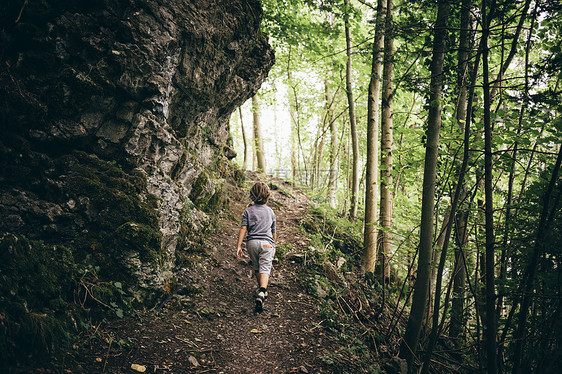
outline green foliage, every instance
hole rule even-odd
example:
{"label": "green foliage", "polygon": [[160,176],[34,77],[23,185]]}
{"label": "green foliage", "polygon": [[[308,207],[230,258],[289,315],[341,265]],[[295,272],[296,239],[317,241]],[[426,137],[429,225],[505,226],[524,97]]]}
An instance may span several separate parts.
{"label": "green foliage", "polygon": [[133,305],[135,301],[133,297],[130,293],[123,289],[123,284],[118,281],[111,281],[103,280],[99,275],[99,267],[88,266],[84,267],[80,266],[78,269],[79,278],[76,293],[75,291],[77,301],[82,308],[89,311],[90,316],[97,320],[105,318],[117,317],[120,318],[133,313]]}
{"label": "green foliage", "polygon": [[317,9],[311,4],[301,0],[268,0],[263,2],[264,14],[262,26],[267,34],[268,34],[280,43],[287,43],[295,46],[304,44],[309,49],[319,51],[325,49],[326,45],[320,36],[329,36],[334,34],[332,27],[323,15],[321,11]]}
{"label": "green foliage", "polygon": [[276,251],[275,255],[277,258],[281,258],[288,253],[293,252],[294,248],[293,244],[288,242],[283,242],[277,245],[276,246]]}

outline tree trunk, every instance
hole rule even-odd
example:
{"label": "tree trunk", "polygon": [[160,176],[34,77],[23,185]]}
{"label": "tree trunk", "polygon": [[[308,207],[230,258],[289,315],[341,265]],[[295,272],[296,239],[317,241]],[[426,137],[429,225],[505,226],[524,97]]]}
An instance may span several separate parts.
{"label": "tree trunk", "polygon": [[347,9],[349,6],[349,0],[344,0],[344,4],[346,8],[346,13],[344,14],[345,22],[346,51],[347,55],[346,78],[346,86],[348,102],[348,106],[350,126],[352,142],[352,153],[353,157],[352,164],[352,180],[349,218],[353,220],[357,217],[357,211],[359,187],[359,149],[356,125],[355,109],[353,95],[353,88],[351,76],[352,72],[352,66],[351,53],[352,45],[350,28],[349,23],[349,15]]}
{"label": "tree trunk", "polygon": [[447,229],[450,223],[451,211],[451,206],[448,206],[440,229],[439,230],[439,235],[435,243],[432,256],[430,270],[428,302],[428,307],[426,315],[426,329],[432,328],[432,317],[434,310],[435,292],[440,292],[434,288],[437,283],[438,269],[436,265],[439,263],[440,255],[443,252]]}
{"label": "tree trunk", "polygon": [[321,164],[325,132],[325,120],[320,128],[318,127],[316,136],[313,147],[313,152],[311,165],[310,178],[310,188],[314,191],[317,187],[319,179],[319,175]]}
{"label": "tree trunk", "polygon": [[378,190],[377,179],[378,175],[379,133],[379,104],[380,86],[383,61],[384,29],[386,14],[386,0],[378,0],[377,5],[377,16],[373,46],[373,51],[372,68],[369,86],[368,99],[367,149],[366,178],[365,212],[364,229],[364,248],[362,258],[362,272],[365,274],[372,274],[375,270],[377,255],[377,231],[376,222],[377,216]]}
{"label": "tree trunk", "polygon": [[[450,283],[445,298],[442,323],[439,324],[440,301],[442,285],[442,280],[448,249],[449,240],[452,230],[452,217],[455,217],[457,213],[457,208],[459,204],[464,198],[465,193],[464,180],[468,164],[470,144],[469,134],[471,119],[471,112],[467,110],[466,113],[464,131],[464,148],[462,164],[458,174],[456,187],[449,211],[444,221],[444,235],[442,231],[440,237],[440,241],[442,236],[440,259],[437,271],[435,291],[434,309],[431,334],[426,352],[426,356],[422,373],[423,374],[427,373],[432,353],[446,317],[452,283]],[[478,64],[480,53],[480,49],[476,58],[472,79],[473,87],[476,80],[476,68]],[[462,265],[464,270],[464,262],[457,262],[458,266]],[[454,275],[452,281],[454,280]]]}
{"label": "tree trunk", "polygon": [[485,150],[484,154],[485,170],[484,169],[485,213],[486,246],[485,255],[485,283],[486,317],[485,342],[486,350],[486,365],[487,373],[494,374],[496,371],[496,330],[495,307],[495,280],[494,267],[495,263],[494,254],[493,200],[492,151],[492,132],[490,114],[490,90],[488,60],[488,51],[489,23],[487,17],[487,1],[483,0],[482,5],[483,43],[483,78],[484,100],[484,126]]}
{"label": "tree trunk", "polygon": [[456,215],[456,240],[455,257],[453,279],[453,295],[451,307],[451,320],[449,330],[449,335],[453,338],[457,338],[457,343],[463,335],[465,319],[464,316],[464,304],[466,281],[466,255],[464,250],[468,242],[468,230],[467,226],[468,222],[469,210],[459,210]]}
{"label": "tree trunk", "polygon": [[328,179],[328,198],[330,207],[334,209],[336,208],[336,201],[335,197],[337,188],[337,177],[338,173],[337,166],[337,148],[338,150],[337,130],[332,103],[333,101],[333,97],[329,89],[328,81],[324,80],[325,88],[326,110],[326,117],[329,125],[331,142],[330,147],[329,161],[330,167]]}
{"label": "tree trunk", "polygon": [[297,173],[298,169],[296,151],[296,114],[296,108],[295,99],[293,93],[294,92],[291,71],[290,63],[291,59],[291,49],[289,46],[287,69],[287,81],[288,89],[289,109],[291,128],[290,138],[291,142],[291,153],[290,157],[292,170],[292,180],[295,185],[297,184]]}
{"label": "tree trunk", "polygon": [[384,55],[383,80],[381,131],[381,190],[380,223],[382,228],[380,237],[381,245],[380,259],[381,265],[381,278],[383,284],[388,284],[390,277],[390,265],[389,267],[393,206],[393,188],[392,165],[393,159],[392,155],[393,145],[393,94],[394,55],[393,14],[393,0],[387,0],[387,8],[385,24]]}
{"label": "tree trunk", "polygon": [[243,119],[241,106],[237,109],[239,109],[240,122],[242,135],[244,148],[244,152],[242,170],[246,171],[247,167],[247,163],[248,149],[247,140],[243,123]]}
{"label": "tree trunk", "polygon": [[411,309],[404,337],[400,350],[400,357],[407,360],[409,367],[412,367],[414,354],[417,348],[427,301],[429,277],[429,268],[432,251],[434,205],[434,198],[439,137],[441,123],[441,100],[445,46],[447,34],[447,27],[450,8],[449,0],[440,0],[438,6],[431,66],[431,74],[428,123],[422,198],[422,209],[420,231],[420,244],[417,275]]}
{"label": "tree trunk", "polygon": [[[525,78],[524,99],[523,104],[520,109],[520,113],[518,123],[517,135],[513,147],[511,155],[511,162],[508,180],[508,189],[505,213],[505,219],[499,277],[502,287],[498,289],[498,299],[496,305],[496,318],[499,320],[502,314],[502,310],[504,306],[503,298],[505,281],[507,277],[510,227],[512,220],[512,211],[514,182],[516,174],[517,160],[519,144],[519,136],[523,130],[523,120],[528,106],[529,88],[529,58],[531,50],[533,32],[529,32],[527,36],[525,52]],[[534,30],[538,5],[537,3],[535,6],[529,30]],[[503,352],[503,345],[500,341],[498,352],[501,356]],[[520,22],[525,18],[525,14],[522,14]],[[528,160],[533,160],[532,153]],[[529,9],[526,3],[525,12]],[[522,186],[524,186],[526,178],[524,178]],[[512,52],[516,47],[512,45]]]}
{"label": "tree trunk", "polygon": [[255,153],[257,160],[257,171],[265,173],[266,171],[265,157],[263,151],[263,143],[261,135],[260,115],[259,108],[259,104],[256,94],[252,98],[253,117],[254,133],[254,139]]}
{"label": "tree trunk", "polygon": [[[451,321],[449,329],[450,336],[454,338],[459,338],[464,330],[464,303],[466,279],[466,268],[464,248],[465,248],[468,240],[468,232],[467,227],[469,212],[467,209],[458,209],[455,219],[456,221],[456,238],[455,259],[453,277],[453,294],[451,310]],[[470,126],[466,126],[466,121],[471,121],[467,116],[467,109],[468,105],[467,92],[467,84],[468,64],[471,29],[471,18],[470,14],[471,0],[463,0],[461,6],[460,35],[459,43],[457,79],[459,90],[459,94],[457,103],[456,118],[459,125],[462,129],[462,123],[465,122],[464,134]],[[466,195],[467,187],[463,180],[462,193],[460,199],[461,203]],[[465,144],[465,149],[469,145]],[[468,156],[468,152],[464,153]]]}

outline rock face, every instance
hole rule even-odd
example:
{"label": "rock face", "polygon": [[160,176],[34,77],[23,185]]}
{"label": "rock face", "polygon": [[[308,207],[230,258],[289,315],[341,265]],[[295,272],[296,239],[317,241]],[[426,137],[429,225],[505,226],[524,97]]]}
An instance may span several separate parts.
{"label": "rock face", "polygon": [[1,27],[0,40],[0,236],[12,235],[41,242],[48,246],[70,248],[76,262],[98,266],[101,276],[126,282],[142,301],[169,282],[178,252],[188,250],[192,239],[208,220],[206,212],[221,202],[219,176],[231,170],[226,159],[235,155],[228,145],[228,120],[233,110],[256,92],[274,62],[274,53],[259,31],[261,8],[258,0],[102,0],[86,1],[38,0],[34,1],[12,1],[0,6]]}

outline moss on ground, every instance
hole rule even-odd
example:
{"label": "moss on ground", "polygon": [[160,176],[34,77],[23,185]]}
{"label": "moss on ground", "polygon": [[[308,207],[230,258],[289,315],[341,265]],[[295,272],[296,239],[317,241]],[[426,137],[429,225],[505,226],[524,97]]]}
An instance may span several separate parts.
{"label": "moss on ground", "polygon": [[69,305],[72,301],[77,278],[76,265],[71,251],[63,246],[48,246],[39,241],[33,241],[11,234],[3,234],[0,238],[0,370],[16,361],[20,361],[32,355],[37,358],[43,358],[56,352],[56,347],[68,342],[69,334],[74,328],[68,311]]}

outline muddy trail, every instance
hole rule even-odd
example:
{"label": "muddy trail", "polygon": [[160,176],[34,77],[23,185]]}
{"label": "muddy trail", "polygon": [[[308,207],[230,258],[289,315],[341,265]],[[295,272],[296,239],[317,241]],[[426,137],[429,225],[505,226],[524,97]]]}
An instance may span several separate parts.
{"label": "muddy trail", "polygon": [[205,241],[206,251],[184,271],[178,280],[178,292],[154,310],[100,325],[95,331],[90,331],[84,344],[85,353],[81,357],[80,368],[87,373],[313,373],[331,372],[324,364],[322,358],[325,353],[336,349],[335,343],[322,330],[318,300],[306,292],[306,269],[298,257],[308,246],[306,235],[299,230],[299,224],[307,212],[310,202],[307,196],[280,181],[268,181],[273,189],[269,204],[277,216],[278,246],[289,243],[293,253],[285,253],[274,265],[263,313],[255,314],[253,296],[256,285],[251,266],[247,260],[237,260],[235,256],[236,240],[242,214],[249,201],[246,188],[242,189],[231,187],[229,208],[221,214],[217,228]]}

